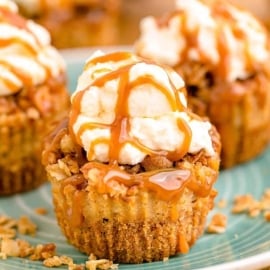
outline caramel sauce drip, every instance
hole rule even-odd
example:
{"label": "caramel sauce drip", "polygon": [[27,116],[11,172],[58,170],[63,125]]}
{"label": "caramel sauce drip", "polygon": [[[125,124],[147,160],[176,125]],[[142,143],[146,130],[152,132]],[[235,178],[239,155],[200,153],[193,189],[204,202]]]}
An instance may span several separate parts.
{"label": "caramel sauce drip", "polygon": [[86,200],[87,193],[85,192],[83,188],[86,181],[85,180],[82,175],[76,175],[69,178],[68,178],[61,183],[61,193],[65,196],[66,196],[70,197],[72,201],[71,206],[66,203],[66,200],[64,200],[65,204],[66,213],[65,213],[67,217],[70,221],[72,227],[77,227],[81,225],[83,221],[84,216],[83,213],[83,207],[84,203]]}
{"label": "caramel sauce drip", "polygon": [[178,238],[178,251],[182,253],[183,254],[187,254],[189,251],[189,245],[185,236],[184,233],[180,232]]}
{"label": "caramel sauce drip", "polygon": [[86,192],[80,191],[76,190],[78,191],[75,191],[72,200],[73,201],[71,205],[70,221],[72,222],[72,227],[76,227],[80,226],[83,222],[84,215],[83,215],[81,207],[82,206],[84,201],[85,201],[86,196]]}
{"label": "caramel sauce drip", "polygon": [[89,162],[84,165],[81,170],[85,178],[92,178],[91,173],[91,169],[98,169],[98,179],[92,179],[96,184],[97,192],[101,194],[109,194],[113,193],[115,181],[118,184],[123,184],[125,187],[130,188],[136,186],[142,189],[148,190],[153,192],[161,199],[167,201],[173,201],[178,199],[181,195],[185,187],[190,181],[192,178],[191,172],[188,170],[178,169],[172,169],[153,171],[145,172],[137,174],[130,174],[124,171],[117,165],[109,164],[109,165],[92,161],[94,162]]}
{"label": "caramel sauce drip", "polygon": [[[158,82],[151,76],[142,76],[138,78],[133,82],[129,83],[129,72],[134,64],[123,66],[96,79],[90,86],[102,87],[107,81],[113,80],[119,78],[117,102],[115,108],[115,119],[111,124],[93,123],[88,123],[81,126],[76,136],[73,131],[73,126],[76,122],[80,112],[81,101],[86,91],[92,91],[88,87],[75,95],[73,99],[73,108],[70,115],[69,128],[70,133],[77,142],[78,144],[82,145],[81,136],[86,130],[91,130],[97,128],[110,128],[111,136],[110,140],[99,138],[98,140],[91,142],[90,150],[88,148],[88,157],[90,161],[94,149],[97,144],[104,143],[109,145],[109,156],[110,162],[116,161],[123,146],[128,143],[134,146],[138,149],[149,155],[165,155],[170,159],[174,161],[178,160],[187,153],[191,139],[191,132],[189,127],[182,118],[177,119],[177,124],[180,132],[184,133],[184,142],[176,151],[170,152],[159,150],[153,150],[143,145],[135,138],[129,136],[130,130],[128,101],[130,94],[133,88],[140,85],[152,85],[166,97],[171,107],[172,111],[185,110],[185,108],[181,103],[178,94],[179,89],[174,88],[172,82],[171,84],[174,90],[174,95],[168,93],[167,89]],[[90,61],[92,63],[115,61],[119,61],[131,57],[131,53],[118,52],[99,57]]]}

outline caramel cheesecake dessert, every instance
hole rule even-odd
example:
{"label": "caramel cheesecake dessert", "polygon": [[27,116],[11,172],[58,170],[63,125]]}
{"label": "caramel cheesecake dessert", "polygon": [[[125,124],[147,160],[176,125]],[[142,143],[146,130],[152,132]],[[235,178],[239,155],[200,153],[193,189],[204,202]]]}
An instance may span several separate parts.
{"label": "caramel cheesecake dessert", "polygon": [[41,154],[43,146],[43,139],[51,130],[64,113],[68,109],[70,102],[69,94],[66,88],[65,67],[64,61],[58,52],[50,44],[50,37],[48,33],[45,29],[31,21],[25,19],[18,14],[17,6],[12,2],[8,0],[0,0],[0,79],[0,195],[7,195],[32,189],[37,186],[46,181],[46,174],[41,162]]}
{"label": "caramel cheesecake dessert", "polygon": [[188,94],[188,106],[196,113],[202,116],[207,116],[216,127],[220,134],[222,143],[221,166],[227,168],[251,160],[263,152],[269,143],[270,125],[270,79],[269,34],[263,25],[249,12],[233,5],[229,1],[215,0],[210,1],[204,0],[178,0],[176,10],[159,18],[150,16],[143,19],[140,26],[141,32],[135,46],[136,54],[170,66],[180,74],[185,82]]}
{"label": "caramel cheesecake dessert", "polygon": [[39,24],[43,26],[50,32],[52,39],[52,44],[58,48],[63,48],[80,47],[96,45],[108,45],[115,44],[119,37],[118,24],[118,19],[120,11],[120,6],[121,0],[53,0],[12,0],[18,4],[21,13],[28,18],[32,19]]}
{"label": "caramel cheesecake dessert", "polygon": [[180,253],[186,253],[202,233],[208,212],[212,209],[216,192],[213,186],[218,176],[220,157],[220,138],[216,130],[209,122],[190,112],[187,106],[185,86],[181,77],[173,70],[142,59],[129,52],[114,52],[106,54],[98,51],[88,59],[78,80],[77,88],[72,97],[69,117],[55,130],[46,144],[43,154],[43,161],[52,187],[53,201],[58,222],[68,241],[82,252],[122,263],[137,263],[155,261]]}

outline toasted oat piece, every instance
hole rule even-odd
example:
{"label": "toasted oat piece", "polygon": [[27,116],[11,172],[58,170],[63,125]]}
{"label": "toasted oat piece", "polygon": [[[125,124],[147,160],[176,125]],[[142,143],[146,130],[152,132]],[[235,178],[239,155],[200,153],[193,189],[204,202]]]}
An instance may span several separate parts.
{"label": "toasted oat piece", "polygon": [[269,188],[265,190],[263,195],[261,199],[262,207],[263,210],[270,210],[270,188]]}
{"label": "toasted oat piece", "polygon": [[251,212],[259,208],[259,204],[258,203],[251,194],[245,194],[243,195],[238,195],[234,198],[234,202],[232,210],[232,213],[236,214],[239,213],[253,213]]}
{"label": "toasted oat piece", "polygon": [[235,197],[234,202],[232,209],[232,213],[237,214],[243,213],[247,213],[250,217],[256,217],[263,213],[263,215],[266,221],[270,221],[270,188],[267,188],[264,192],[260,200],[257,200],[250,194],[239,195]]}
{"label": "toasted oat piece", "polygon": [[78,264],[80,265],[76,264],[71,264],[69,265],[68,266],[68,270],[85,270],[85,265],[83,264]]}
{"label": "toasted oat piece", "polygon": [[30,220],[27,216],[21,216],[18,221],[18,232],[21,234],[36,235],[37,225]]}
{"label": "toasted oat piece", "polygon": [[30,260],[44,260],[52,257],[55,256],[56,250],[56,245],[53,243],[49,243],[47,244],[43,244],[45,245],[40,244],[36,246],[33,253],[30,257]]}
{"label": "toasted oat piece", "polygon": [[41,215],[45,215],[49,212],[48,211],[46,208],[42,207],[38,207],[34,209],[36,214]]}
{"label": "toasted oat piece", "polygon": [[109,260],[105,259],[99,259],[97,260],[96,256],[94,254],[90,254],[89,258],[88,256],[88,261],[86,261],[86,269],[91,270],[95,270],[100,269],[105,270],[114,269],[118,269],[118,264],[113,264],[113,262]]}
{"label": "toasted oat piece", "polygon": [[4,215],[0,215],[0,227],[3,228],[12,228],[16,227],[17,223],[18,222],[14,219],[10,217]]}
{"label": "toasted oat piece", "polygon": [[11,239],[5,238],[1,240],[0,251],[3,257],[7,258],[8,257],[20,257],[24,258],[29,256],[33,251],[33,247],[30,244],[30,243],[24,240],[20,239]]}
{"label": "toasted oat piece", "polygon": [[73,264],[73,259],[67,256],[54,256],[49,258],[48,258],[43,261],[43,265],[47,267],[57,267],[63,265],[68,265]]}
{"label": "toasted oat piece", "polygon": [[208,224],[207,231],[209,233],[215,233],[220,234],[225,232],[226,231],[227,223],[227,218],[224,214],[220,213],[216,213],[212,218],[209,225]]}
{"label": "toasted oat piece", "polygon": [[7,238],[14,238],[16,235],[16,229],[15,229],[17,225],[17,221],[14,219],[5,215],[0,215],[0,239]]}
{"label": "toasted oat piece", "polygon": [[15,229],[11,229],[2,227],[0,227],[0,239],[5,239],[3,238],[7,239],[7,238],[11,239],[15,237],[16,235],[16,231]]}

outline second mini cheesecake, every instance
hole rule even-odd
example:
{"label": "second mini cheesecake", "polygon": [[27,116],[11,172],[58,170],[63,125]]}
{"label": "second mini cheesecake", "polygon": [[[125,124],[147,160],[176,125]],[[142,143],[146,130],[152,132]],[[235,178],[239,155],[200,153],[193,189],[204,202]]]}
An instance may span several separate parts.
{"label": "second mini cheesecake", "polygon": [[269,142],[270,132],[270,51],[269,34],[262,24],[250,13],[223,0],[206,1],[194,0],[189,1],[179,0],[175,11],[159,18],[149,17],[143,19],[141,23],[141,33],[135,45],[136,52],[142,56],[173,67],[183,78],[186,84],[189,97],[188,104],[193,111],[200,115],[209,117],[221,135],[222,145],[221,164],[223,168],[228,168],[246,161],[252,160],[266,149]]}

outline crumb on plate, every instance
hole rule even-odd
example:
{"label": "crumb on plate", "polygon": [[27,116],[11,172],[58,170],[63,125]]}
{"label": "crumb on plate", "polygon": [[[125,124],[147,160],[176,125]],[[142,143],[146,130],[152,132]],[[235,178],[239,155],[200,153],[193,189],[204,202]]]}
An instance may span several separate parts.
{"label": "crumb on plate", "polygon": [[226,216],[222,213],[217,213],[215,214],[214,214],[208,226],[207,227],[207,232],[209,233],[213,233],[220,234],[225,232],[227,227],[227,216]]}

